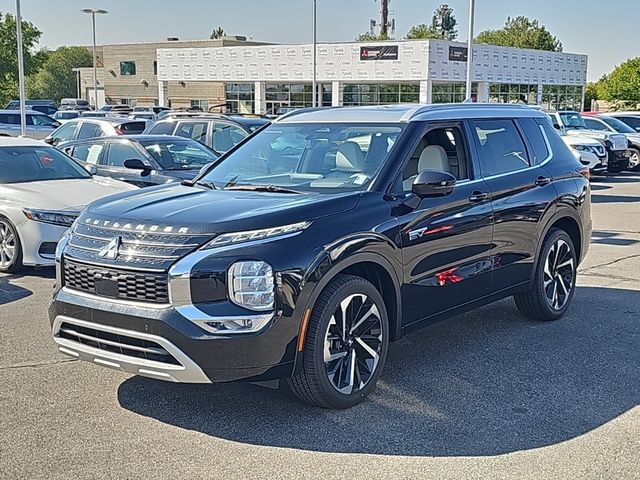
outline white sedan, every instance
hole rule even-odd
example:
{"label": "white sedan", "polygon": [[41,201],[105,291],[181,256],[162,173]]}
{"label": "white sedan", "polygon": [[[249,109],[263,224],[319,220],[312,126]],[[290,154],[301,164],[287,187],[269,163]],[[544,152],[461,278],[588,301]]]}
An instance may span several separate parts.
{"label": "white sedan", "polygon": [[0,272],[12,272],[24,265],[35,266],[55,265],[55,250],[57,243],[84,207],[89,203],[105,196],[136,189],[130,184],[100,177],[94,177],[77,163],[55,148],[35,140],[0,137]]}

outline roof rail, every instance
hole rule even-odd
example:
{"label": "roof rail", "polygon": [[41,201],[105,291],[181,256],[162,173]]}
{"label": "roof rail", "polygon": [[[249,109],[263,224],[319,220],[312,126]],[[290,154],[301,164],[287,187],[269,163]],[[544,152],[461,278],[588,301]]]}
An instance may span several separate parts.
{"label": "roof rail", "polygon": [[494,109],[517,108],[530,108],[530,106],[525,104],[490,103],[468,102],[470,103],[454,103],[430,104],[416,107],[415,109],[410,110],[403,116],[403,120],[407,121],[421,114],[436,111],[455,109],[482,108],[484,109],[489,108]]}
{"label": "roof rail", "polygon": [[276,123],[281,120],[304,113],[309,113],[309,112],[325,110],[336,109],[343,108],[339,106],[324,106],[322,107],[305,107],[297,108],[280,116],[276,118],[273,122]]}

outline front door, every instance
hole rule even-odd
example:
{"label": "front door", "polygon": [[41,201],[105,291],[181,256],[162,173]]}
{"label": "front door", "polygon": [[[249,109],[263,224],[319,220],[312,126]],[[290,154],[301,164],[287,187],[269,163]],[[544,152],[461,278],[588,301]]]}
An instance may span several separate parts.
{"label": "front door", "polygon": [[154,171],[148,170],[141,170],[131,169],[124,166],[124,161],[132,159],[139,159],[146,164],[149,164],[148,160],[130,143],[124,140],[115,140],[107,142],[106,151],[102,154],[98,168],[99,174],[120,180],[141,187],[154,185],[156,180],[156,175]]}
{"label": "front door", "polygon": [[455,122],[443,124],[429,124],[421,140],[403,168],[401,181],[403,193],[410,196],[412,182],[418,172],[426,169],[447,171],[456,177],[458,183],[449,195],[435,198],[423,198],[415,209],[407,209],[398,215],[403,253],[404,275],[403,298],[405,326],[428,318],[434,315],[465,304],[487,295],[491,290],[491,270],[490,253],[492,237],[492,210],[488,186],[482,180],[475,178],[466,136],[461,124]]}

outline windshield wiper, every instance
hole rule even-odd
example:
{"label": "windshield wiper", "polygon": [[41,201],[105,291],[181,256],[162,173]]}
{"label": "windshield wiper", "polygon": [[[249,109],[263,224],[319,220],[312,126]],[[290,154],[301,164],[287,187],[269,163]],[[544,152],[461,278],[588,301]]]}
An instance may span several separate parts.
{"label": "windshield wiper", "polygon": [[233,186],[229,186],[223,189],[228,190],[253,191],[263,192],[280,193],[299,194],[302,192],[298,191],[273,185],[235,185]]}
{"label": "windshield wiper", "polygon": [[180,185],[192,187],[196,185],[202,186],[211,190],[217,190],[217,188],[213,182],[203,181],[195,181],[195,182],[191,180],[183,180]]}

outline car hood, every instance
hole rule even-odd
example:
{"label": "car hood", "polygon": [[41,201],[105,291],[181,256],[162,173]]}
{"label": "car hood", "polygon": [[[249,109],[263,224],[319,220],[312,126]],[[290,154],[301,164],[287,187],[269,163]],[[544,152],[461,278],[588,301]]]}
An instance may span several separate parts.
{"label": "car hood", "polygon": [[561,137],[564,142],[569,145],[580,145],[599,146],[603,146],[602,142],[595,139],[587,136],[575,135],[563,135]]}
{"label": "car hood", "polygon": [[50,210],[66,210],[75,211],[82,210],[90,203],[103,197],[127,191],[133,190],[138,188],[123,182],[103,177],[94,177],[90,179],[50,180],[24,183],[8,184],[4,186],[10,189],[14,199],[18,200],[28,206]]}
{"label": "car hood", "polygon": [[211,190],[197,186],[191,187],[178,184],[169,184],[156,187],[146,188],[133,193],[123,194],[96,202],[88,208],[83,216],[83,220],[97,222],[101,220],[123,223],[129,222],[149,228],[154,225],[160,228],[171,226],[186,228],[191,232],[208,233],[221,233],[235,231],[250,230],[285,225],[341,213],[356,207],[361,195],[360,191],[337,194],[303,193],[297,194],[228,190]]}

